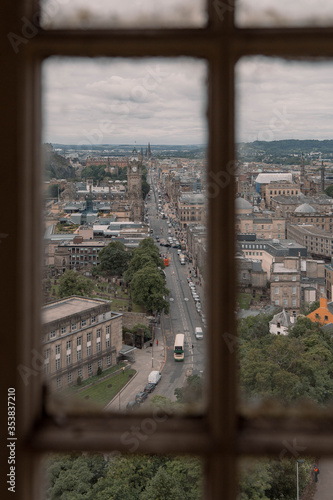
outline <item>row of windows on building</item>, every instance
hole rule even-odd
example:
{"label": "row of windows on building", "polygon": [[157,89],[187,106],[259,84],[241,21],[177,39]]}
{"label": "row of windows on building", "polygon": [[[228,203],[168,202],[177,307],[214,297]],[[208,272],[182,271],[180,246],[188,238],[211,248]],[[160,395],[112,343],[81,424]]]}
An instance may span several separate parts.
{"label": "row of windows on building", "polygon": [[[297,190],[274,190],[274,196],[275,195],[279,194],[279,195],[283,194],[283,195],[287,194],[288,195],[297,195],[299,191]],[[273,193],[272,189],[271,191],[270,189],[270,195],[272,195]]]}
{"label": "row of windows on building", "polygon": [[[87,375],[90,376],[93,374],[93,364],[88,362],[87,367]],[[82,367],[77,369],[77,379],[79,376],[82,381],[84,378],[83,368]],[[70,384],[73,382],[73,372],[71,371],[67,373],[67,383]],[[57,383],[57,387],[59,390],[62,386],[63,382],[63,378],[64,377],[60,376],[56,379]],[[111,355],[106,356],[106,365],[109,366],[111,365]],[[102,369],[103,367],[103,359],[99,359],[97,363],[97,366]]]}
{"label": "row of windows on building", "polygon": [[[96,323],[98,319],[97,316],[92,316],[89,321],[89,319],[82,320],[80,323],[73,323],[69,326],[64,326],[60,328],[60,334],[63,335],[68,333],[71,331],[75,331],[80,328],[83,328],[87,326],[92,325]],[[59,330],[54,330],[49,333],[49,339],[51,339],[56,338],[58,331]],[[106,326],[106,333],[110,333],[110,326]],[[102,316],[102,319],[105,320],[106,316],[105,312]],[[96,332],[100,331],[102,330],[96,330],[98,331]]]}
{"label": "row of windows on building", "polygon": [[[61,369],[61,344],[56,345],[55,352],[56,360],[56,371]],[[73,358],[71,350],[71,342],[67,342],[66,349],[66,366],[70,366],[73,362]],[[76,352],[76,357],[75,362],[82,360],[81,338],[76,339],[78,342]],[[51,355],[51,349],[44,350],[44,356],[45,360],[44,362],[46,367],[45,370],[48,371],[47,365],[48,367],[49,362]],[[86,357],[90,357],[93,353],[92,348],[92,344],[86,346]],[[101,352],[102,348],[101,347],[101,340],[97,338],[96,345],[96,353]],[[106,349],[110,348],[110,337],[108,336],[105,341],[105,347]]]}
{"label": "row of windows on building", "polygon": [[[283,301],[281,301],[281,304],[279,299],[277,299],[274,301],[274,305],[278,306],[282,305],[283,307],[287,307],[289,306],[288,301],[288,299],[283,299]],[[297,305],[297,301],[296,299],[292,299],[292,302],[291,307],[296,307]]]}
{"label": "row of windows on building", "polygon": [[[321,320],[320,319],[320,315],[317,313],[315,313],[315,319]],[[324,317],[324,321],[328,321],[328,317],[326,314]]]}
{"label": "row of windows on building", "polygon": [[[305,235],[305,240],[309,240],[307,239],[310,238],[310,241],[316,241],[316,243],[319,239],[318,237],[309,236]],[[330,240],[333,247],[333,240],[326,239],[324,238],[320,238],[320,242],[322,242],[323,245],[323,241],[324,242],[328,243]]]}
{"label": "row of windows on building", "polygon": [[[307,219],[306,217],[305,222],[314,222],[314,220],[312,217],[309,221],[308,218]],[[325,222],[325,218],[323,218],[322,217],[321,222]],[[318,217],[315,222],[320,222]],[[298,222],[301,222],[301,220],[302,219],[298,218]],[[332,218],[331,219],[330,217],[329,222],[332,223]]]}
{"label": "row of windows on building", "polygon": [[97,251],[98,252],[102,249],[100,248],[88,248],[90,249],[84,248],[72,248],[68,250],[72,252],[73,253],[92,253]]}
{"label": "row of windows on building", "polygon": [[266,245],[258,244],[253,245],[249,244],[242,244],[242,248],[257,249],[266,249]]}
{"label": "row of windows on building", "polygon": [[[278,287],[274,287],[275,289],[274,291],[276,295],[280,293],[280,287],[276,286]],[[292,295],[296,295],[297,291],[296,292],[296,287],[292,287]],[[281,287],[281,291],[282,289],[286,295],[288,291],[288,289],[287,288],[283,289]]]}
{"label": "row of windows on building", "polygon": [[[258,230],[263,229],[261,230],[267,229],[267,224],[263,224],[259,225],[258,224],[254,224],[253,227],[254,230]],[[281,229],[281,224],[277,224],[277,228],[279,232]],[[249,224],[245,224],[246,231],[247,230],[249,230]],[[271,230],[271,224],[268,225],[268,230]]]}
{"label": "row of windows on building", "polygon": [[[274,277],[274,281],[279,281],[280,279],[281,278],[277,275],[275,276]],[[297,278],[296,275],[293,275],[292,277],[292,281],[296,281]]]}
{"label": "row of windows on building", "polygon": [[192,221],[201,220],[201,216],[200,215],[197,217],[193,216],[189,216],[185,217],[186,216],[181,216],[180,219],[182,221]]}
{"label": "row of windows on building", "polygon": [[245,253],[244,251],[245,255],[262,256],[262,252],[257,252],[245,251]]}

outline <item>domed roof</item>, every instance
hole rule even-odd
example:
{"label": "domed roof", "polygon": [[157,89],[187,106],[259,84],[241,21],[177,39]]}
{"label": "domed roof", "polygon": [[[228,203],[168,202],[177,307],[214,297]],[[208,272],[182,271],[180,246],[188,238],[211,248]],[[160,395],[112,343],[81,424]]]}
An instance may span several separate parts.
{"label": "domed roof", "polygon": [[243,198],[241,197],[237,197],[236,200],[235,205],[236,211],[242,211],[242,212],[246,211],[250,213],[250,211],[251,213],[253,208],[251,204]]}
{"label": "domed roof", "polygon": [[316,213],[316,210],[310,205],[306,203],[304,203],[296,208],[295,211],[297,213]]}

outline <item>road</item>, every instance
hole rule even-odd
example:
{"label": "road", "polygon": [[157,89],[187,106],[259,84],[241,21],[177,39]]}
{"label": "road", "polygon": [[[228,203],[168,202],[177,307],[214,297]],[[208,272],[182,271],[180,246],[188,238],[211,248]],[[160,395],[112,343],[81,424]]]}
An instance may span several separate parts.
{"label": "road", "polygon": [[[181,265],[178,254],[177,249],[161,246],[155,239],[157,235],[167,238],[168,234],[168,221],[159,217],[157,209],[157,202],[154,196],[153,185],[151,191],[151,198],[146,205],[146,215],[149,219],[150,228],[154,230],[152,234],[160,253],[169,256],[169,266],[165,268],[166,284],[170,292],[168,299],[170,304],[170,310],[168,315],[162,315],[160,325],[155,326],[155,341],[152,347],[142,350],[136,349],[133,367],[137,372],[135,376],[114,400],[109,403],[105,409],[109,411],[126,410],[127,403],[134,400],[137,393],[143,390],[148,381],[148,376],[151,370],[162,371],[162,378],[153,393],[149,395],[147,400],[139,406],[144,411],[153,395],[162,395],[175,402],[175,389],[183,387],[186,381],[186,377],[193,374],[202,374],[205,367],[205,340],[196,340],[194,333],[196,327],[203,327],[201,318],[197,311],[187,280],[189,274],[190,264]],[[185,333],[185,362],[175,362],[173,352],[175,336],[178,333]],[[200,296],[200,286],[197,286],[197,291]]]}
{"label": "road", "polygon": [[[169,259],[169,266],[165,268],[166,280],[167,287],[170,291],[169,299],[170,303],[169,315],[164,316],[162,324],[166,346],[166,361],[163,370],[163,376],[158,388],[158,393],[175,401],[174,389],[184,386],[187,375],[203,373],[205,365],[205,344],[203,340],[196,340],[194,335],[195,327],[202,327],[202,321],[196,309],[194,300],[190,291],[187,280],[189,273],[189,264],[181,265],[178,254],[177,249],[161,246],[156,242],[161,254],[166,254]],[[156,195],[154,195],[154,183],[151,190],[151,198],[147,204],[150,227],[153,231],[152,237],[168,238],[168,220],[159,218],[157,208],[157,194],[155,186]],[[185,360],[181,363],[175,362],[173,356],[174,339],[177,333],[185,333]],[[174,228],[170,228],[173,234]],[[200,286],[198,291],[200,296]]]}

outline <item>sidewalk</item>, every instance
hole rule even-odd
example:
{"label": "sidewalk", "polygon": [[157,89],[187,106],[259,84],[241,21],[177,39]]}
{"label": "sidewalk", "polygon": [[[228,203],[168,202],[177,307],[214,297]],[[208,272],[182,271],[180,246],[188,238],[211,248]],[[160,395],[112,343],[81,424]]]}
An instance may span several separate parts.
{"label": "sidewalk", "polygon": [[144,388],[148,382],[148,375],[153,370],[159,371],[161,372],[164,367],[166,352],[161,328],[159,324],[155,329],[155,338],[154,345],[145,349],[136,349],[134,352],[134,361],[131,366],[137,373],[112,401],[105,407],[105,410],[118,411],[124,411],[128,402],[135,400],[135,395],[139,392],[144,390]]}
{"label": "sidewalk", "polygon": [[328,458],[320,460],[318,466],[320,472],[318,476],[318,481],[316,484],[316,491],[313,500],[332,500],[333,496],[333,460]]}

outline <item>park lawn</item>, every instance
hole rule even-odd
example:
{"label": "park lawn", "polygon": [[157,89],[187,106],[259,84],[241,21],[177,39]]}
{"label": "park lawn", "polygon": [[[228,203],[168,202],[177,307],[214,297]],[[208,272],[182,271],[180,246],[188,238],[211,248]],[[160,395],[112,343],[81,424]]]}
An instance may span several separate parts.
{"label": "park lawn", "polygon": [[259,304],[260,300],[260,295],[256,294],[254,298],[252,295],[252,294],[245,293],[241,293],[238,295],[239,307],[242,309],[246,309],[247,311],[250,307],[250,303],[252,299],[254,303],[258,302]]}
{"label": "park lawn", "polygon": [[248,310],[250,305],[251,297],[252,299],[251,294],[244,293],[240,293],[239,295],[238,293],[238,300],[240,309],[244,309]]}
{"label": "park lawn", "polygon": [[132,312],[143,313],[145,313],[146,312],[143,306],[132,303]]}
{"label": "park lawn", "polygon": [[76,393],[74,397],[82,399],[89,402],[89,401],[102,406],[103,407],[110,401],[114,398],[121,388],[125,386],[128,381],[133,377],[136,372],[134,369],[129,369],[120,374],[116,374],[86,389]]}

